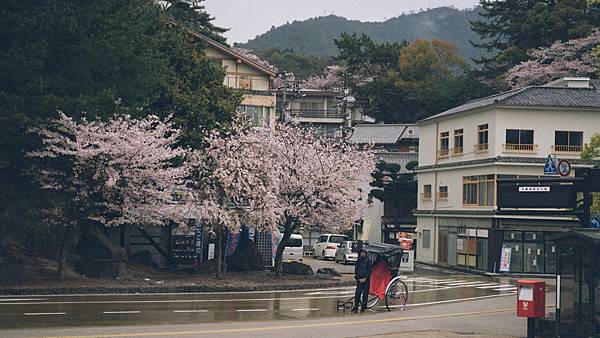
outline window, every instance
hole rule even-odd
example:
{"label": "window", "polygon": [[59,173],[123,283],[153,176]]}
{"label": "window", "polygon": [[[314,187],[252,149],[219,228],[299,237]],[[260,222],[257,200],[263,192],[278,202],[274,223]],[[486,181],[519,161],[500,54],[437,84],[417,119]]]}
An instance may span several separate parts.
{"label": "window", "polygon": [[456,154],[462,154],[463,152],[463,129],[456,129],[458,130],[454,130],[454,149],[453,153]]}
{"label": "window", "polygon": [[323,235],[322,235],[318,238],[317,243],[322,243],[327,241],[327,237],[329,236]]}
{"label": "window", "polygon": [[424,189],[422,195],[422,199],[424,200],[431,199],[432,195],[432,186],[430,185],[424,185],[423,188]]}
{"label": "window", "polygon": [[583,143],[583,132],[573,131],[555,131],[555,140],[554,151],[559,152],[581,152]]}
{"label": "window", "polygon": [[506,132],[506,138],[505,151],[535,151],[534,138],[534,130],[529,130],[507,129]]}
{"label": "window", "polygon": [[439,187],[438,198],[441,199],[447,199],[448,197],[448,187],[446,186],[441,186]]}
{"label": "window", "polygon": [[330,237],[329,242],[332,243],[341,243],[348,240],[349,239],[345,236],[334,235]]}
{"label": "window", "polygon": [[438,155],[438,157],[443,157],[448,156],[449,152],[449,132],[443,132],[441,133],[440,134],[440,149]]}
{"label": "window", "polygon": [[489,142],[488,135],[489,137],[488,130],[488,124],[478,125],[478,143],[475,147],[476,152],[477,151],[483,151],[488,149],[488,140]]}
{"label": "window", "polygon": [[248,119],[249,119],[253,126],[258,127],[269,127],[271,120],[271,107],[259,106],[243,105],[239,107],[239,110],[245,114]]}
{"label": "window", "polygon": [[495,175],[481,175],[479,176],[469,176],[463,177],[463,205],[468,206],[494,206],[495,200]]}
{"label": "window", "polygon": [[423,243],[422,245],[424,249],[430,249],[431,234],[431,230],[423,230]]}
{"label": "window", "polygon": [[223,67],[222,62],[222,60],[209,60],[210,65],[211,65],[220,69],[221,68]]}
{"label": "window", "polygon": [[303,110],[308,110],[319,111],[324,109],[323,103],[321,102],[300,102],[300,109]]}
{"label": "window", "polygon": [[288,239],[287,247],[301,247],[303,246],[303,242],[302,239],[298,238],[292,238]]}
{"label": "window", "polygon": [[252,88],[252,78],[249,76],[244,76],[240,75],[239,78],[239,89],[244,89],[251,90]]}

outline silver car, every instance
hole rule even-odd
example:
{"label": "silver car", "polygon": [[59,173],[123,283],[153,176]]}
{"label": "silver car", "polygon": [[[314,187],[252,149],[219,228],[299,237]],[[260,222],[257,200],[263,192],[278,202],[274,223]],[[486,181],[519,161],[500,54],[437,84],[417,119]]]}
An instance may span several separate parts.
{"label": "silver car", "polygon": [[352,250],[352,241],[345,241],[340,244],[340,245],[336,251],[335,256],[335,262],[338,263],[342,263],[345,265],[349,263],[350,262],[356,262],[358,258],[358,254],[354,252],[350,251]]}

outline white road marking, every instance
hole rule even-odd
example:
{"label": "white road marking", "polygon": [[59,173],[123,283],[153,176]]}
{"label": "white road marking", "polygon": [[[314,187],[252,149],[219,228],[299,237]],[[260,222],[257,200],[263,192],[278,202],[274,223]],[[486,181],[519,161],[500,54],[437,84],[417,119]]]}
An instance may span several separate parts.
{"label": "white road marking", "polygon": [[481,284],[484,284],[484,282],[476,281],[474,282],[468,282],[454,283],[446,284],[449,286],[473,286]]}
{"label": "white road marking", "polygon": [[447,284],[454,283],[467,282],[464,280],[440,280],[431,283],[440,284]]}
{"label": "white road marking", "polygon": [[141,313],[141,311],[104,311],[103,314],[137,314]]}
{"label": "white road marking", "polygon": [[343,295],[352,294],[355,292],[352,290],[348,290],[350,291],[337,291],[332,292],[322,291],[307,293],[304,294],[306,295],[324,295],[322,294],[331,295]]}
{"label": "white road marking", "polygon": [[235,311],[239,312],[265,312],[268,310],[266,309],[239,309]]}
{"label": "white road marking", "polygon": [[498,283],[486,283],[482,284],[474,285],[478,288],[481,288],[487,286],[491,286],[493,287],[498,286]]}
{"label": "white road marking", "polygon": [[172,312],[177,313],[205,313],[209,311],[207,310],[175,310]]}
{"label": "white road marking", "polygon": [[24,313],[25,316],[38,316],[55,315],[66,315],[66,313],[64,312],[55,312],[51,313],[50,312],[46,313]]}
{"label": "white road marking", "polygon": [[4,302],[19,301],[42,301],[46,299],[40,298],[3,298],[5,299],[0,299],[0,302]]}
{"label": "white road marking", "polygon": [[505,284],[496,284],[492,286],[479,286],[476,288],[481,289],[491,289],[501,287],[507,287],[511,285]]}
{"label": "white road marking", "polygon": [[298,309],[292,309],[292,311],[318,311],[321,309],[315,308],[303,308],[305,309],[300,308]]}
{"label": "white road marking", "polygon": [[513,286],[514,287],[508,287],[502,288],[492,289],[495,291],[510,291],[515,290],[518,288]]}

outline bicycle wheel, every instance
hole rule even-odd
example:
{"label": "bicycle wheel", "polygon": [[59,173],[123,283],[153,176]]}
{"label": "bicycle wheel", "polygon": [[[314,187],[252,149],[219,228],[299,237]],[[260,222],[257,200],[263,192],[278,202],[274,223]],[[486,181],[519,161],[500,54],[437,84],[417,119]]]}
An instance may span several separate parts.
{"label": "bicycle wheel", "polygon": [[408,289],[406,284],[398,278],[392,280],[387,289],[385,297],[385,301],[387,310],[390,311],[393,309],[405,310],[408,299]]}
{"label": "bicycle wheel", "polygon": [[[379,298],[375,295],[369,295],[369,297],[367,303],[367,308],[372,308],[378,304],[379,300]],[[345,304],[346,310],[349,310],[353,308],[355,303],[355,297],[351,297]]]}

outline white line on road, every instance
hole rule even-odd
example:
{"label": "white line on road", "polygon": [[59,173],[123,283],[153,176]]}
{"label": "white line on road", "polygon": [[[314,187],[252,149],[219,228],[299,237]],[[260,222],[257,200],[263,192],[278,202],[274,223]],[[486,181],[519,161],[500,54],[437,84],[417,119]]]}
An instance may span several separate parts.
{"label": "white line on road", "polygon": [[141,313],[141,311],[104,311],[103,314],[137,314]]}
{"label": "white line on road", "polygon": [[491,289],[501,287],[507,287],[511,285],[505,284],[494,284],[496,285],[488,286],[479,286],[476,288],[481,289]]}
{"label": "white line on road", "polygon": [[24,313],[25,316],[38,316],[55,315],[66,315],[66,313],[64,312],[51,312],[53,313],[47,312],[49,313]]}
{"label": "white line on road", "polygon": [[518,288],[514,286],[511,287],[500,288],[492,289],[495,291],[510,291],[515,290]]}
{"label": "white line on road", "polygon": [[466,282],[456,283],[446,284],[449,286],[473,286],[481,284],[484,284],[484,282],[477,281],[475,282]]}
{"label": "white line on road", "polygon": [[205,313],[209,311],[207,310],[175,310],[172,312],[177,313]]}
{"label": "white line on road", "polygon": [[303,308],[305,309],[300,308],[298,309],[292,309],[292,311],[318,311],[321,309],[315,308]]}
{"label": "white line on road", "polygon": [[265,312],[268,310],[266,309],[239,309],[235,311],[239,312]]}
{"label": "white line on road", "polygon": [[0,302],[4,302],[19,301],[42,301],[46,299],[40,298],[3,298],[5,299],[0,299]]}

